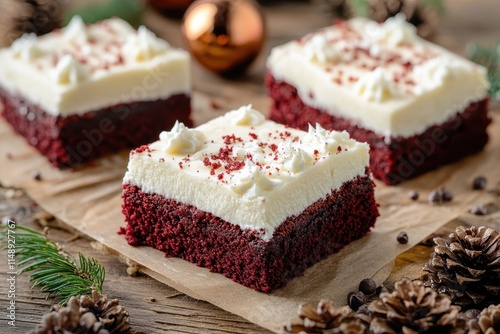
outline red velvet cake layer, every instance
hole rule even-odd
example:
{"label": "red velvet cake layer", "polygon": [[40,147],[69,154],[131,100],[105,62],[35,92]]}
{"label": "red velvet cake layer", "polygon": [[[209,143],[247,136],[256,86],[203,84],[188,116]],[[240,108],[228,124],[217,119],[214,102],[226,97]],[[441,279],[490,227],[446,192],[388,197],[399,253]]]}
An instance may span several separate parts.
{"label": "red velvet cake layer", "polygon": [[298,95],[296,89],[287,83],[275,80],[272,75],[267,74],[265,83],[269,95],[273,100],[270,119],[277,122],[306,130],[309,124],[319,123],[322,127],[339,131],[346,130],[356,141],[367,142],[370,146],[370,167],[374,176],[389,185],[394,185],[449,163],[455,162],[467,156],[478,152],[483,149],[488,140],[487,127],[491,122],[487,110],[488,98],[472,103],[455,116],[442,124],[429,127],[421,134],[405,138],[399,137],[391,138],[389,143],[386,143],[384,137],[366,129],[357,126],[356,122],[344,118],[332,116],[325,111],[305,105]]}
{"label": "red velvet cake layer", "polygon": [[255,231],[242,229],[196,207],[184,204],[157,194],[144,193],[136,186],[128,184],[123,185],[123,203],[122,210],[127,221],[126,236],[128,243],[135,246],[146,245],[165,252],[167,256],[175,256],[207,268],[211,271],[221,273],[239,283],[259,291],[268,292],[283,286],[293,278],[302,274],[304,270],[329,255],[336,252],[352,241],[366,234],[374,225],[378,212],[374,196],[373,181],[366,175],[347,182],[339,189],[306,208],[300,215],[287,218],[275,231],[272,238],[268,241],[260,240]]}
{"label": "red velvet cake layer", "polygon": [[188,126],[192,125],[190,118],[190,97],[184,94],[174,95],[165,100],[147,101],[116,105],[103,109],[65,117],[53,115],[44,111],[40,106],[32,103],[20,96],[10,94],[0,88],[0,101],[3,105],[3,116],[19,134],[25,137],[29,144],[37,148],[39,152],[46,156],[53,165],[60,168],[66,168],[89,162],[110,153],[116,152],[122,149],[130,149],[156,140],[160,132],[173,126],[177,119]]}

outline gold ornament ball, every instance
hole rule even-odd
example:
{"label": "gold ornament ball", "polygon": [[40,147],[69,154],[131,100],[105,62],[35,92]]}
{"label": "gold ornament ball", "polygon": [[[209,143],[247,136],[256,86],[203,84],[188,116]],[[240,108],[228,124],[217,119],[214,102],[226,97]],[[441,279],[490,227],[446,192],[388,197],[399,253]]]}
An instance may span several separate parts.
{"label": "gold ornament ball", "polygon": [[265,40],[265,26],[264,17],[259,5],[251,0],[197,0],[189,7],[184,16],[182,26],[182,31],[190,52],[204,67],[224,76],[233,76],[242,74],[258,55],[262,48]]}

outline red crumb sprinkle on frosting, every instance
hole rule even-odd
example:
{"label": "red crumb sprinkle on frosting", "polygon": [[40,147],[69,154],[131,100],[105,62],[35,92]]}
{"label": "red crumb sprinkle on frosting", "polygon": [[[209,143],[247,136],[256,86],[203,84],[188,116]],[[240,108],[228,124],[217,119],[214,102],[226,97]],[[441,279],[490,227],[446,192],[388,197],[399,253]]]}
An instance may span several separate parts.
{"label": "red crumb sprinkle on frosting", "polygon": [[[364,76],[380,68],[386,73],[388,78],[397,89],[400,96],[411,96],[421,91],[419,87],[418,72],[423,70],[421,66],[436,58],[440,58],[441,54],[427,43],[419,41],[413,28],[400,17],[396,17],[380,24],[370,22],[364,25],[355,20],[347,21],[336,21],[333,26],[320,29],[299,39],[295,40],[293,47],[283,48],[284,53],[294,53],[301,52],[314,64],[322,68],[324,74],[334,85],[352,87]],[[306,93],[311,101],[316,97],[311,93]],[[397,34],[393,34],[397,30],[401,32]]]}
{"label": "red crumb sprinkle on frosting", "polygon": [[136,154],[145,152],[150,153],[154,151],[155,150],[152,150],[148,144],[144,145],[143,145],[136,149],[132,151],[131,150],[131,154]]}
{"label": "red crumb sprinkle on frosting", "polygon": [[[153,153],[153,159],[174,168],[198,175],[203,178],[207,177],[217,183],[232,185],[248,182],[261,183],[263,189],[270,189],[279,182],[298,174],[327,159],[331,156],[342,154],[344,148],[348,151],[362,145],[349,138],[349,134],[325,130],[321,126],[311,127],[308,132],[290,128],[268,121],[262,120],[263,124],[252,126],[234,126],[228,123],[221,126],[208,127],[209,123],[195,129],[190,129],[181,124],[175,125],[171,132],[163,132],[160,136],[161,140],[152,144],[153,148],[147,145],[142,146],[134,151],[133,154],[144,153],[148,155]],[[179,151],[169,151],[169,147],[173,142]],[[192,150],[187,154],[183,154],[181,150]]]}
{"label": "red crumb sprinkle on frosting", "polygon": [[[168,43],[155,37],[151,38],[145,38],[123,20],[116,18],[109,19],[95,24],[85,25],[79,17],[74,17],[66,27],[35,39],[32,43],[18,43],[17,49],[21,52],[29,51],[34,46],[38,51],[34,57],[30,57],[29,63],[32,63],[33,67],[39,71],[53,72],[65,56],[71,56],[75,62],[85,68],[86,73],[92,76],[97,72],[108,71],[147,60],[162,52],[166,52]],[[130,50],[135,48],[130,41],[135,38],[141,40],[135,50],[146,43],[156,44],[150,48],[155,50],[155,55],[146,57],[136,56]],[[164,50],[160,52],[158,45],[164,46]]]}
{"label": "red crumb sprinkle on frosting", "polygon": [[[246,110],[240,111],[241,107],[236,113],[230,112],[193,129],[188,128],[184,124],[177,122],[170,131],[161,131],[159,141],[138,148],[130,158],[129,167],[124,179],[140,182],[144,178],[166,189],[170,187],[174,189],[192,182],[205,184],[208,188],[216,184],[218,189],[230,192],[231,196],[244,196],[249,199],[260,197],[295,180],[303,180],[319,173],[323,175],[333,175],[338,162],[340,167],[334,178],[343,177],[347,173],[364,171],[368,164],[368,145],[351,139],[348,133],[325,130],[318,124],[307,131],[289,128],[266,119],[260,112]],[[357,161],[353,166],[352,157]]]}

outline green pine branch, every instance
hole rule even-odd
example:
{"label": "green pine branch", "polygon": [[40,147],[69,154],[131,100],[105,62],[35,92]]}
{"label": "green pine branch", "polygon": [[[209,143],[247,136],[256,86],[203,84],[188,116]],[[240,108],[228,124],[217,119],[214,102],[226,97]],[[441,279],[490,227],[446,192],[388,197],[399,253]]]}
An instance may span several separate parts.
{"label": "green pine branch", "polygon": [[440,15],[443,15],[445,12],[445,8],[442,0],[421,0],[423,6],[433,7]]}
{"label": "green pine branch", "polygon": [[468,56],[471,60],[482,65],[486,67],[488,71],[488,79],[490,83],[489,93],[492,99],[500,100],[500,42],[495,45],[496,46],[490,48],[477,45],[478,44],[471,44],[467,46],[467,50]]}
{"label": "green pine branch", "polygon": [[7,249],[7,239],[14,237],[15,243],[15,253],[16,265],[21,267],[17,273],[19,275],[26,272],[32,272],[28,281],[33,282],[33,288],[39,287],[42,292],[48,293],[47,298],[53,296],[56,298],[62,298],[60,304],[65,305],[71,296],[90,295],[94,289],[102,294],[102,287],[105,277],[105,271],[104,267],[100,265],[98,261],[92,258],[86,258],[79,252],[77,260],[70,254],[64,250],[62,246],[48,239],[46,235],[29,228],[16,225],[14,230],[7,231],[7,226],[0,226],[0,241],[5,244],[1,249]]}
{"label": "green pine branch", "polygon": [[369,0],[348,0],[349,4],[352,9],[355,16],[358,16],[367,17],[369,13],[370,3],[369,5]]}

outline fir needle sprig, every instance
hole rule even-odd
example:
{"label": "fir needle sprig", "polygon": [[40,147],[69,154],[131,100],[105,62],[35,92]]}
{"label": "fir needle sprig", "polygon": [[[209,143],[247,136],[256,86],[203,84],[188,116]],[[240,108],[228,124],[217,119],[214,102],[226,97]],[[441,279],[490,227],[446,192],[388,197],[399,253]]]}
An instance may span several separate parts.
{"label": "fir needle sprig", "polygon": [[475,44],[471,44],[467,46],[467,51],[469,58],[473,61],[482,65],[486,67],[488,71],[488,79],[490,83],[490,87],[489,91],[491,98],[496,100],[500,100],[500,42],[491,48],[485,47]]}
{"label": "fir needle sprig", "polygon": [[[105,269],[95,258],[86,258],[83,254],[79,253],[77,259],[63,249],[61,245],[48,239],[46,233],[41,233],[27,227],[21,226],[16,226],[14,231],[17,266],[21,266],[17,273],[19,275],[26,272],[32,272],[29,277],[29,281],[34,283],[32,288],[39,287],[42,292],[48,293],[47,298],[51,296],[62,299],[60,304],[65,305],[72,296],[89,295],[95,290],[102,294],[102,287],[105,277]],[[0,226],[0,239],[3,243],[7,238],[6,226]],[[12,230],[10,236],[12,239]]]}

